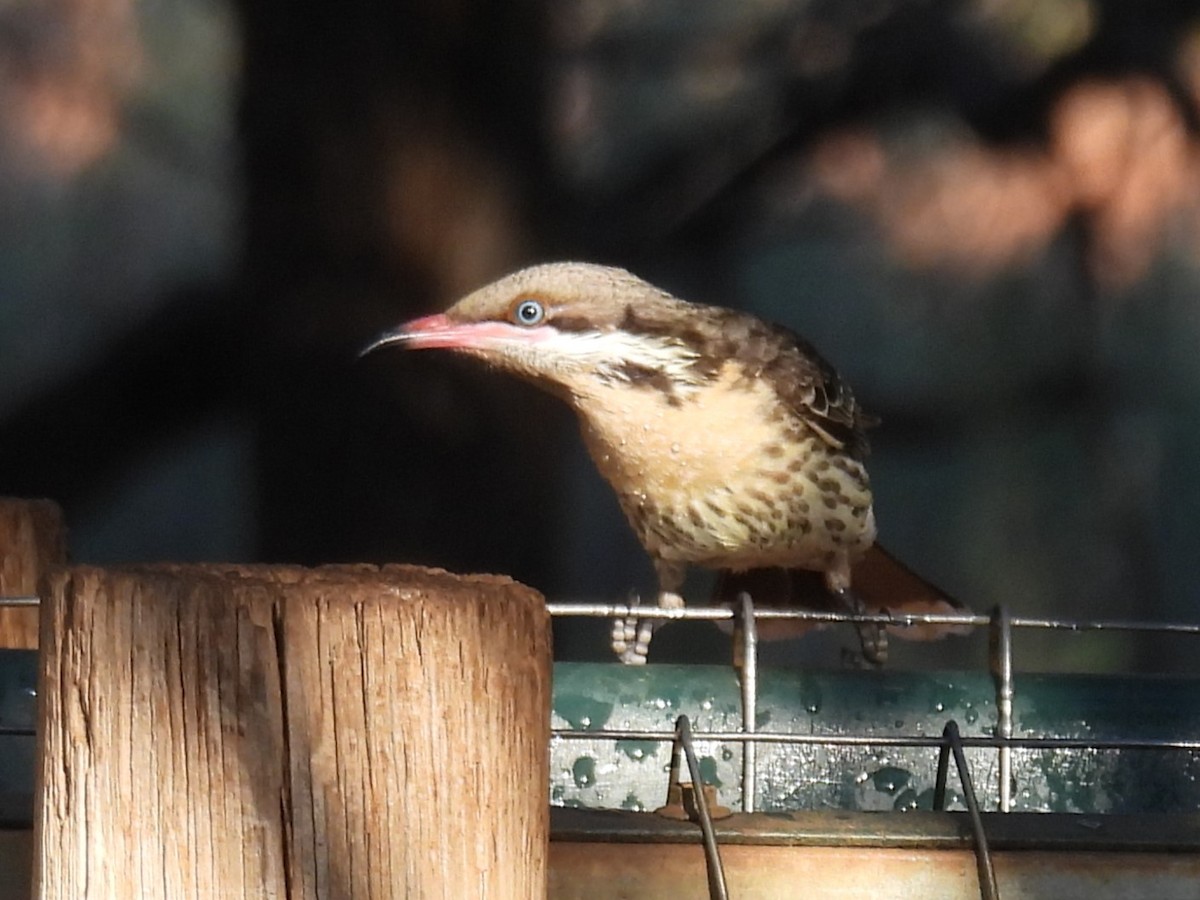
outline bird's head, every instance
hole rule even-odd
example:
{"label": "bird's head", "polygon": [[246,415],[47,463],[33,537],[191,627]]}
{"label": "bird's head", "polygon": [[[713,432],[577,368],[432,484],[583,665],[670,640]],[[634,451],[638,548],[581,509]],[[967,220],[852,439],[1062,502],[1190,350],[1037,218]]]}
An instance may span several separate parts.
{"label": "bird's head", "polygon": [[479,357],[494,366],[531,379],[547,387],[577,396],[598,383],[659,381],[681,385],[696,377],[692,370],[700,354],[692,321],[700,308],[675,298],[623,269],[580,263],[551,263],[519,270],[468,295],[442,313],[415,319],[379,336],[362,353],[393,345],[409,349],[447,349]]}

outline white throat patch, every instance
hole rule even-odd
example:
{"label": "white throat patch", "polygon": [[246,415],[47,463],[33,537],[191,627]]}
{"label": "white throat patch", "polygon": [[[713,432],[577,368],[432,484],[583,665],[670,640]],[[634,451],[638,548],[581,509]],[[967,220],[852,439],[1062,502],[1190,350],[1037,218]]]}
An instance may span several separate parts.
{"label": "white throat patch", "polygon": [[692,367],[699,355],[690,348],[655,337],[635,336],[619,330],[607,331],[563,332],[548,329],[548,335],[537,344],[538,349],[562,358],[564,367],[585,369],[608,379],[630,381],[631,370],[647,370],[660,373],[673,383],[683,385],[696,384],[696,376]]}

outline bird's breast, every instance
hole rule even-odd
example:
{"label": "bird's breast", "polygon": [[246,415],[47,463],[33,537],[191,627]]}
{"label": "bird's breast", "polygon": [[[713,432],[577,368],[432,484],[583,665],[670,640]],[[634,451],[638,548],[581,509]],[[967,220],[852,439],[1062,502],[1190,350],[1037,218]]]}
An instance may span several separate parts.
{"label": "bird's breast", "polygon": [[601,473],[616,490],[625,514],[648,552],[655,557],[723,568],[749,568],[780,565],[824,569],[835,555],[858,556],[875,538],[869,485],[862,465],[829,445],[782,404],[767,382],[740,377],[730,364],[710,383],[672,394],[652,386],[611,385],[597,387],[577,401],[585,442]]}

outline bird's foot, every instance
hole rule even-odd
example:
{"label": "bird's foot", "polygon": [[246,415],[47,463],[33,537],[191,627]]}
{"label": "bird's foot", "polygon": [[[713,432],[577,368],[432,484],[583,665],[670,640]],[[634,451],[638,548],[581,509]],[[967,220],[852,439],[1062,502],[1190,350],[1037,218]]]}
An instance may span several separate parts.
{"label": "bird's foot", "polygon": [[[885,628],[882,624],[871,622],[856,622],[855,626],[859,637],[861,652],[861,662],[868,668],[877,668],[885,665],[888,655],[888,640]],[[850,588],[840,588],[833,592],[850,613],[861,614],[867,612],[865,605],[861,598]]]}
{"label": "bird's foot", "polygon": [[[621,663],[628,665],[644,665],[647,661],[650,642],[654,631],[662,622],[661,620],[645,619],[632,615],[628,617],[618,617],[613,620],[611,636],[611,647]],[[671,609],[681,608],[685,605],[682,596],[673,592],[661,592],[658,596],[659,607]],[[635,592],[630,592],[629,603],[632,612],[640,603],[640,596]]]}
{"label": "bird's foot", "polygon": [[[654,620],[638,618],[632,615],[628,618],[623,617],[614,618],[612,623],[611,644],[614,653],[621,663],[628,665],[644,665],[647,661],[649,646],[655,624]],[[631,591],[627,601],[632,610],[640,605],[640,595]]]}

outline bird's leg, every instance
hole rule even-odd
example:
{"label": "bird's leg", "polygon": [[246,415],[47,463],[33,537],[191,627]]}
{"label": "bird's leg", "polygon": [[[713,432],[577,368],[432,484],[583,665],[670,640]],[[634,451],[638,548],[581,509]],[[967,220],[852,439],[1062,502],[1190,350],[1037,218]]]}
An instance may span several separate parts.
{"label": "bird's leg", "polygon": [[[646,663],[651,638],[655,629],[661,624],[663,620],[643,619],[632,615],[628,618],[614,618],[611,638],[613,651],[622,663],[629,665],[641,665]],[[686,565],[655,560],[655,565],[659,586],[657,600],[659,607],[670,609],[682,608],[685,604],[678,591],[682,586],[686,571]],[[636,607],[640,600],[636,593],[630,593],[630,607]]]}
{"label": "bird's leg", "polygon": [[[831,594],[852,614],[864,614],[867,610],[861,598],[850,586],[850,569],[848,561],[842,561],[839,565],[826,571],[825,576],[826,585]],[[860,641],[862,658],[870,667],[880,667],[886,662],[888,651],[887,635],[884,626],[878,623],[858,622],[855,625]]]}

